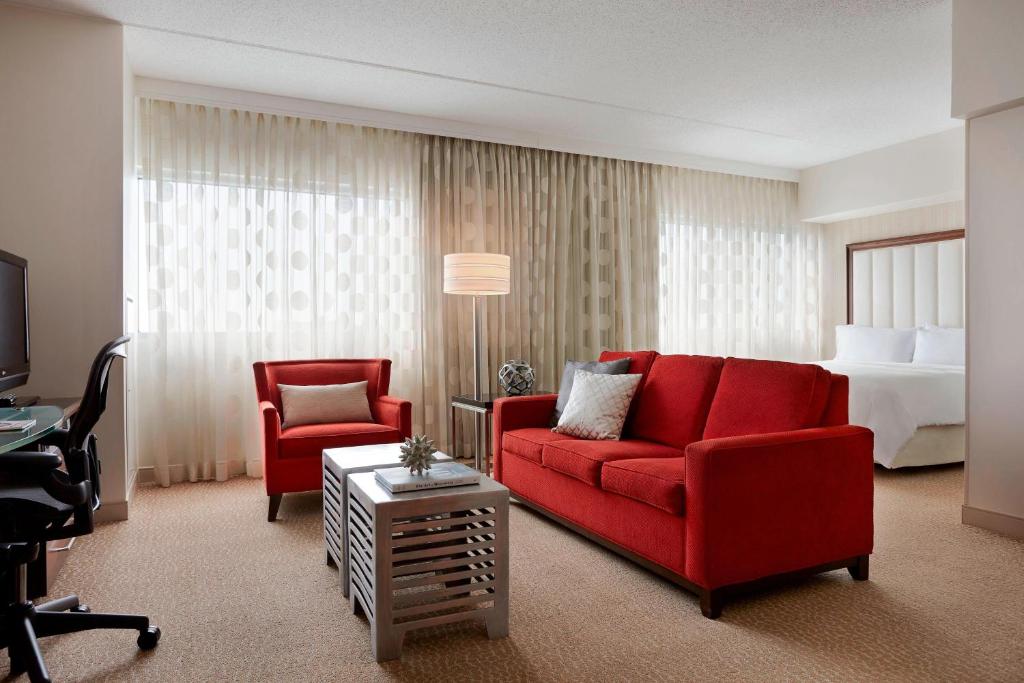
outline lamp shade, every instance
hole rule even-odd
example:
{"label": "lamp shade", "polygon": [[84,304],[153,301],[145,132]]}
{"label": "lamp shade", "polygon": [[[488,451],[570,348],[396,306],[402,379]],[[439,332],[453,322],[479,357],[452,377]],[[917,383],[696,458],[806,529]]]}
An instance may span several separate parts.
{"label": "lamp shade", "polygon": [[510,257],[504,254],[482,253],[453,253],[444,256],[444,284],[443,291],[450,294],[473,295],[501,295],[508,294],[510,290]]}

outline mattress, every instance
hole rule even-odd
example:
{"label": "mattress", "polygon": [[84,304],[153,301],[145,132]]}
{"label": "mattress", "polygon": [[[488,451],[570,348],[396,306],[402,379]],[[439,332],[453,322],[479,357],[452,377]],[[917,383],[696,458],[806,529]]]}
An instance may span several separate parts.
{"label": "mattress", "polygon": [[833,372],[848,376],[850,381],[849,423],[870,428],[875,434],[874,460],[888,468],[937,464],[963,460],[963,431],[938,429],[915,445],[911,454],[900,454],[920,429],[928,427],[963,426],[965,411],[965,375],[963,366],[924,365],[905,363],[879,363],[840,361],[822,361],[817,364]]}

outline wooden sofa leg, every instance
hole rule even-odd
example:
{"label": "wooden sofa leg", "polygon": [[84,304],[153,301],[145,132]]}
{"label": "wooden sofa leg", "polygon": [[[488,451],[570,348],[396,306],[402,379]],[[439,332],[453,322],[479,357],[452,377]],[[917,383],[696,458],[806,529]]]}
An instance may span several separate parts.
{"label": "wooden sofa leg", "polygon": [[707,618],[712,619],[718,619],[721,615],[724,601],[724,597],[721,591],[711,590],[704,589],[699,593],[701,613]]}
{"label": "wooden sofa leg", "polygon": [[856,558],[855,563],[849,566],[848,570],[853,579],[860,581],[868,580],[869,576],[869,555],[864,555]]}
{"label": "wooden sofa leg", "polygon": [[273,494],[269,496],[268,518],[268,522],[272,522],[276,520],[282,499],[283,494]]}

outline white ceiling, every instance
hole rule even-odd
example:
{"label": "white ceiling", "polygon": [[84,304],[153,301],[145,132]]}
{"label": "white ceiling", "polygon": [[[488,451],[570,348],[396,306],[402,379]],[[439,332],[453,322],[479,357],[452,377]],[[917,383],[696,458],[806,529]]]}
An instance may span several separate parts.
{"label": "white ceiling", "polygon": [[951,0],[388,0],[31,0],[27,4],[107,18],[125,24],[130,61],[137,75],[390,111],[559,138],[599,142],[655,152],[701,155],[795,170],[959,126],[950,116]]}

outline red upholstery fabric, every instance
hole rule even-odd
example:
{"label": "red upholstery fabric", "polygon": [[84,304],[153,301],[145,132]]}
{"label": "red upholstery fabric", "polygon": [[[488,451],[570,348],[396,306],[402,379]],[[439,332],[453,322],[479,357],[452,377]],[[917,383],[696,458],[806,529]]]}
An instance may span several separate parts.
{"label": "red upholstery fabric", "polygon": [[495,400],[493,410],[493,469],[495,478],[501,482],[503,433],[530,427],[538,428],[548,427],[557,401],[557,394],[500,398]]}
{"label": "red upholstery fabric", "polygon": [[686,450],[686,511],[687,525],[686,576],[701,586],[712,588],[871,553],[873,540],[873,433],[868,429],[848,425],[779,433],[716,439],[692,443]]}
{"label": "red upholstery fabric", "polygon": [[628,357],[632,359],[628,373],[642,375],[641,379],[634,394],[624,426],[622,436],[627,437],[633,436],[633,420],[636,413],[639,398],[643,392],[647,376],[658,354],[656,351],[618,351],[604,350],[599,357],[599,362],[606,362]]}
{"label": "red upholstery fabric", "polygon": [[281,459],[311,457],[320,458],[324,449],[329,448],[399,442],[403,440],[401,433],[393,427],[372,423],[342,423],[338,424],[323,424],[301,425],[284,429],[279,440],[279,455]]}
{"label": "red upholstery fabric", "polygon": [[676,515],[684,515],[685,481],[685,458],[645,458],[606,462],[602,469],[601,488],[643,502]]}
{"label": "red upholstery fabric", "polygon": [[638,397],[631,433],[633,437],[681,448],[701,438],[724,362],[722,358],[714,357],[679,355],[659,355],[654,361],[647,376],[643,389]]}
{"label": "red upholstery fabric", "polygon": [[821,426],[836,426],[849,424],[848,409],[849,381],[847,376],[839,374],[832,373],[830,380],[830,392],[824,415],[821,421]]}
{"label": "red upholstery fabric", "polygon": [[501,445],[502,449],[514,454],[532,461],[538,464],[542,464],[542,451],[544,446],[555,441],[561,441],[574,439],[570,436],[554,432],[550,428],[542,427],[529,427],[504,433]]}
{"label": "red upholstery fabric", "polygon": [[[388,359],[339,359],[322,360],[258,362],[253,365],[257,396],[259,400],[261,437],[263,448],[264,482],[268,495],[321,489],[322,485],[322,452],[324,448],[397,442],[411,435],[411,402],[387,396],[391,363]],[[314,385],[347,383],[367,380],[367,394],[374,423],[303,425],[282,431],[280,395],[277,384]]]}
{"label": "red upholstery fabric", "polygon": [[819,426],[829,394],[830,372],[816,365],[729,358],[725,362],[703,434],[705,439],[732,436],[779,432]]}
{"label": "red upholstery fabric", "polygon": [[683,456],[682,450],[647,441],[633,440],[588,440],[572,439],[550,443],[543,448],[542,457],[542,464],[547,467],[576,478],[593,486],[598,486],[600,482],[602,465],[607,462],[624,459],[647,458],[669,458]]}
{"label": "red upholstery fabric", "polygon": [[503,481],[516,497],[533,503],[649,560],[680,574],[684,572],[685,519],[644,503],[603,490],[506,452]]}

